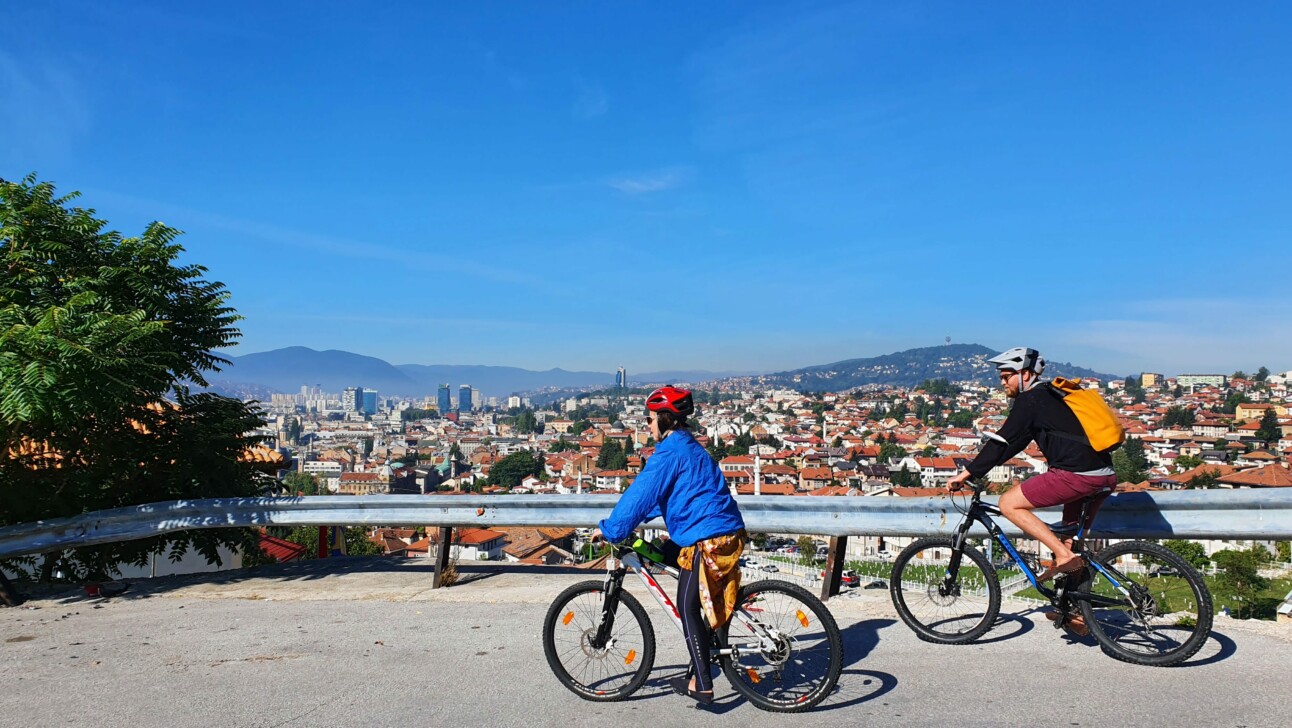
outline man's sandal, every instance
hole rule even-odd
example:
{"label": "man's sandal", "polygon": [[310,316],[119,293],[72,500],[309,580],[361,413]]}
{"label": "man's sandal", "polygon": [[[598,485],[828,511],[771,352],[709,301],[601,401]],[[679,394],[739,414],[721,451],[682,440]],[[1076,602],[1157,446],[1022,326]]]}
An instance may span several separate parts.
{"label": "man's sandal", "polygon": [[1082,570],[1087,567],[1085,561],[1081,556],[1076,556],[1061,566],[1056,565],[1053,561],[1041,561],[1042,566],[1049,564],[1049,568],[1037,577],[1038,582],[1043,582],[1048,581],[1061,574],[1071,574]]}

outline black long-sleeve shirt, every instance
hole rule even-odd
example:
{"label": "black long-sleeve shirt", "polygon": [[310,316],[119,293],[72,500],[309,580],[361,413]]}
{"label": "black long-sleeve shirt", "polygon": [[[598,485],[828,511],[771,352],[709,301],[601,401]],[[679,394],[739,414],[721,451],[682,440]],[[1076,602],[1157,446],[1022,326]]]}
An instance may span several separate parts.
{"label": "black long-sleeve shirt", "polygon": [[1099,453],[1091,446],[1077,417],[1048,383],[1041,383],[1030,390],[1020,393],[998,435],[1008,441],[1008,446],[993,440],[987,443],[967,468],[972,478],[980,478],[996,466],[1008,461],[1024,449],[1034,439],[1045,456],[1049,467],[1075,473],[1084,473],[1113,468],[1111,453]]}

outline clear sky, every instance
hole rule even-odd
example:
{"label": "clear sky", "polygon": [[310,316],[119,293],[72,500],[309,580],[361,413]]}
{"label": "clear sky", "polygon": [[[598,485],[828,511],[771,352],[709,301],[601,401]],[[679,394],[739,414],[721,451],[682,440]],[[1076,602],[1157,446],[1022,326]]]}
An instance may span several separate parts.
{"label": "clear sky", "polygon": [[0,35],[0,174],[12,180],[34,170],[129,234],[157,218],[183,230],[187,256],[228,285],[245,320],[239,354],[293,345],[351,350],[400,363],[486,363],[534,368],[776,370],[953,341],[1039,347],[1047,356],[1117,373],[1292,369],[1292,3],[1147,3],[726,3],[102,2],[6,3]]}

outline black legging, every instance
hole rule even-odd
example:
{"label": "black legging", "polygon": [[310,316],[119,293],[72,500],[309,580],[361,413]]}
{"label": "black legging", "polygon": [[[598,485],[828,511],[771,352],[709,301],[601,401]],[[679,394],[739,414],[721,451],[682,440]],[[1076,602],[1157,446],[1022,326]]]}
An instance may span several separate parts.
{"label": "black legging", "polygon": [[677,604],[682,620],[685,640],[694,670],[696,689],[701,692],[712,691],[712,682],[710,672],[710,652],[712,640],[710,628],[701,608],[699,580],[699,569],[693,570],[680,570],[677,597]]}

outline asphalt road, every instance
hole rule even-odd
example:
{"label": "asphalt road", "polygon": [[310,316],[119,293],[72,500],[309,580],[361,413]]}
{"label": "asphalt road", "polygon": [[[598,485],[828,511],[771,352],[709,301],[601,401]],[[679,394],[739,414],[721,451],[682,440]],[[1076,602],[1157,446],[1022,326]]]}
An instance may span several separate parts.
{"label": "asphalt road", "polygon": [[[469,575],[470,583],[431,592],[424,568],[350,566],[282,568],[258,579],[165,580],[104,602],[58,593],[16,609],[0,609],[0,725],[5,726],[509,726],[954,725],[1142,726],[1147,725],[1288,726],[1288,677],[1292,672],[1292,628],[1219,619],[1214,638],[1188,665],[1169,669],[1133,667],[1105,656],[1092,642],[1069,641],[1037,614],[1010,615],[980,644],[954,648],[921,643],[897,620],[882,591],[829,602],[845,635],[846,665],[837,694],[812,713],[790,716],[761,712],[730,691],[723,677],[715,679],[719,702],[708,712],[669,692],[664,680],[685,670],[681,639],[669,624],[655,620],[660,649],[651,681],[635,699],[613,704],[586,703],[564,689],[550,673],[543,656],[539,629],[547,604],[566,585],[599,575],[520,570]],[[1005,611],[1027,608],[1007,600]]]}

